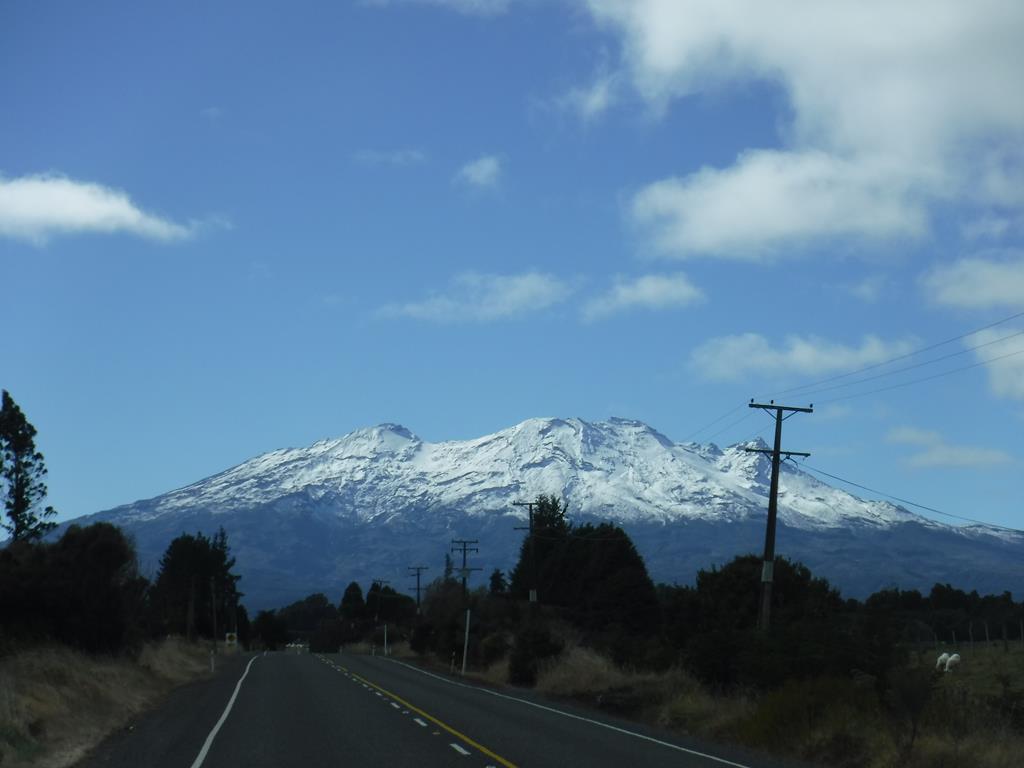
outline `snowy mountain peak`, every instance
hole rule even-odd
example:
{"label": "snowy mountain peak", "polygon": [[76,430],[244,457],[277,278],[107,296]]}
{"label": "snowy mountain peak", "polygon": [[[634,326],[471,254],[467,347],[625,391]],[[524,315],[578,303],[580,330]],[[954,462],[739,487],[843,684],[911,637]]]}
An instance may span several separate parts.
{"label": "snowy mountain peak", "polygon": [[[580,418],[535,418],[483,437],[463,441],[425,442],[404,426],[389,423],[358,429],[340,438],[322,440],[306,448],[285,449],[258,456],[222,473],[156,499],[122,508],[129,514],[157,517],[171,511],[200,506],[223,512],[261,507],[312,503],[318,514],[343,518],[412,520],[441,511],[479,517],[526,514],[510,503],[545,493],[565,498],[576,514],[621,521],[740,520],[762,516],[766,510],[771,468],[770,456],[746,449],[767,450],[767,444],[759,438],[722,449],[712,444],[677,444],[642,421],[616,417],[594,423]],[[780,479],[780,518],[800,529],[834,528],[854,524],[878,527],[920,518],[890,504],[864,501],[822,483],[787,463]]]}
{"label": "snowy mountain peak", "polygon": [[[763,539],[771,463],[769,455],[744,449],[767,449],[762,439],[720,448],[712,444],[676,443],[641,421],[619,418],[593,422],[578,418],[536,418],[475,439],[428,443],[401,425],[384,423],[303,447],[272,451],[182,489],[94,515],[144,534],[144,557],[155,564],[170,538],[184,531],[229,529],[240,561],[249,569],[247,591],[278,601],[283,580],[291,579],[296,597],[354,577],[402,576],[408,564],[447,552],[453,534],[485,540],[496,565],[507,568],[522,539],[518,527],[527,510],[512,504],[548,493],[566,500],[576,521],[613,521],[624,526],[661,579],[688,579],[700,568],[742,552],[757,551]],[[1007,534],[996,539],[991,530],[953,528],[918,516],[886,502],[866,501],[829,486],[787,461],[779,479],[780,552],[805,556],[825,570],[844,567],[843,581],[865,591],[896,566],[915,585],[937,573],[947,579],[950,561],[935,553],[955,551],[972,574],[980,561],[1009,563],[991,583],[1003,585],[1013,567],[1018,572],[1023,536]],[[892,556],[892,536],[908,542],[906,562]],[[929,536],[933,545],[921,546],[921,536]]]}

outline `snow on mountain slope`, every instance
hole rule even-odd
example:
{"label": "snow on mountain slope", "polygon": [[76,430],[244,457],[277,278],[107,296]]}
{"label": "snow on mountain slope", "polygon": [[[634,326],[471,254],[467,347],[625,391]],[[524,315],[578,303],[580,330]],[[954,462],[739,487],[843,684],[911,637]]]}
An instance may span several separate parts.
{"label": "snow on mountain slope", "polygon": [[[616,522],[629,533],[655,581],[691,583],[700,569],[722,564],[739,554],[762,551],[770,476],[770,458],[743,449],[767,447],[761,441],[727,447],[674,442],[642,422],[614,418],[599,423],[575,419],[532,419],[478,439],[429,443],[399,425],[383,424],[309,446],[266,453],[185,488],[62,524],[104,521],[122,526],[135,539],[144,572],[152,577],[170,540],[184,532],[227,530],[250,608],[277,607],[316,591],[342,589],[347,582],[384,578],[400,583],[410,563],[427,563],[438,569],[453,537],[481,541],[480,568],[512,568],[524,534],[516,528],[527,513],[511,503],[549,493],[567,499],[571,519]],[[1024,535],[980,526],[948,527],[884,502],[864,501],[824,483],[790,463],[782,464],[777,553],[799,560],[853,597],[895,585],[926,590],[938,581],[994,594],[1023,583]]]}
{"label": "snow on mountain slope", "polygon": [[[304,505],[312,501],[321,513],[362,521],[403,519],[437,510],[456,510],[466,515],[524,514],[509,502],[548,493],[564,496],[573,513],[625,522],[670,522],[683,519],[728,522],[765,514],[771,465],[766,455],[747,452],[743,443],[721,450],[716,445],[677,444],[642,422],[616,418],[598,423],[575,419],[531,419],[497,433],[466,441],[427,443],[400,425],[387,424],[361,429],[340,438],[320,441],[307,448],[279,450],[259,456],[224,472],[152,500],[118,508],[126,517],[140,521],[195,508],[206,508],[216,515],[301,498]],[[891,504],[858,499],[786,464],[780,477],[780,520],[793,527],[808,530],[860,525],[879,527],[911,521],[930,526],[940,525]],[[760,440],[749,447],[766,447]]]}

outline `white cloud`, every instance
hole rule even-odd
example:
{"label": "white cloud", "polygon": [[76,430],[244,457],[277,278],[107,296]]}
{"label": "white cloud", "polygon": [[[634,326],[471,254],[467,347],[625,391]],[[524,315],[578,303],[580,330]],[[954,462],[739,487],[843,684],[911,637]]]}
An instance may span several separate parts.
{"label": "white cloud", "polygon": [[93,232],[110,233],[125,232],[152,239],[165,241],[188,238],[196,227],[182,225],[145,212],[138,208],[125,192],[97,184],[79,181],[56,175],[31,175],[13,179],[0,178],[0,235],[43,245],[53,235]]}
{"label": "white cloud", "polygon": [[483,189],[496,187],[499,182],[502,170],[502,160],[496,155],[484,155],[473,161],[469,162],[460,168],[455,177],[455,181],[474,187]]}
{"label": "white cloud", "polygon": [[816,375],[854,370],[886,360],[908,352],[913,348],[912,340],[886,341],[870,335],[865,336],[859,347],[852,347],[814,337],[788,336],[782,345],[774,345],[761,334],[747,333],[710,339],[692,351],[690,365],[709,380],[735,380],[751,374],[774,375],[792,374],[805,375]]}
{"label": "white cloud", "polygon": [[961,232],[964,238],[969,240],[988,239],[998,239],[1004,236],[1015,223],[1007,217],[988,214],[966,222],[961,227]]}
{"label": "white cloud", "polygon": [[420,5],[433,6],[469,15],[484,16],[491,16],[505,13],[511,4],[511,0],[363,0],[363,4],[371,6],[384,7],[395,5]]}
{"label": "white cloud", "polygon": [[984,330],[972,335],[963,341],[967,347],[981,347],[974,350],[974,356],[980,362],[984,362],[989,375],[990,386],[994,394],[1003,397],[1024,400],[1024,335],[1013,335],[1023,329],[1004,326]]}
{"label": "white cloud", "polygon": [[1024,251],[1006,250],[964,258],[950,264],[939,266],[933,269],[923,277],[923,285],[931,300],[940,304],[963,308],[980,309],[1003,306],[1008,307],[1024,307]]}
{"label": "white cloud", "polygon": [[923,449],[905,461],[910,466],[920,468],[954,468],[987,466],[1010,463],[1014,459],[1003,451],[973,446],[951,445],[937,432],[910,427],[900,427],[890,431],[886,439],[892,443],[910,445]]}
{"label": "white cloud", "polygon": [[446,293],[433,295],[423,301],[388,305],[381,309],[381,314],[388,316],[402,316],[437,322],[449,323],[473,321],[494,321],[545,309],[567,297],[572,289],[564,282],[549,274],[529,272],[518,275],[496,275],[469,273],[456,276]]}
{"label": "white cloud", "polygon": [[403,148],[390,150],[361,149],[352,154],[352,158],[355,162],[366,165],[380,165],[398,167],[406,167],[424,163],[427,159],[426,153],[421,150],[413,148]]}
{"label": "white cloud", "polygon": [[590,85],[570,89],[562,98],[562,104],[578,113],[585,120],[591,120],[601,115],[611,107],[620,86],[620,78],[615,74],[599,76]]}
{"label": "white cloud", "polygon": [[702,291],[691,283],[685,275],[680,273],[672,275],[646,275],[630,280],[619,278],[608,292],[587,302],[583,309],[583,317],[587,320],[593,320],[617,312],[637,308],[661,309],[689,306],[705,299]]}
{"label": "white cloud", "polygon": [[[776,84],[787,95],[792,122],[782,131],[788,146],[781,151],[742,153],[734,167],[667,179],[638,192],[635,210],[643,221],[651,204],[659,202],[654,236],[670,253],[732,256],[739,252],[765,253],[789,243],[836,237],[903,237],[927,231],[930,206],[952,200],[1009,206],[1024,206],[1024,100],[1007,96],[1019,90],[1020,40],[1024,24],[1024,5],[1014,0],[910,0],[898,3],[870,0],[811,3],[795,0],[768,3],[733,0],[584,0],[594,19],[622,39],[621,73],[657,112],[683,96],[757,82]],[[694,210],[713,215],[706,224]],[[752,208],[729,203],[739,198]]]}
{"label": "white cloud", "polygon": [[847,286],[846,290],[850,295],[867,303],[875,303],[880,299],[888,284],[887,277],[880,275],[871,275],[854,284]]}
{"label": "white cloud", "polygon": [[659,251],[678,256],[709,255],[755,260],[774,253],[787,244],[826,236],[861,235],[881,238],[897,236],[915,238],[927,229],[926,212],[922,204],[907,193],[907,178],[897,182],[880,164],[844,160],[819,151],[791,152],[760,150],[742,154],[735,165],[725,170],[705,168],[686,177],[666,179],[649,185],[634,196],[631,212],[634,220],[647,230]]}

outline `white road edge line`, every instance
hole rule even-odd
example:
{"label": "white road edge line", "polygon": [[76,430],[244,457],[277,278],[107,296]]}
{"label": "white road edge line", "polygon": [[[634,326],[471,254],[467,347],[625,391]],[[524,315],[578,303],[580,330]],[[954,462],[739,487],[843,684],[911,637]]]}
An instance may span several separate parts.
{"label": "white road edge line", "polygon": [[243,682],[248,674],[253,663],[258,657],[254,656],[248,663],[244,672],[236,684],[234,691],[223,713],[209,734],[196,758],[192,764],[191,768],[198,768],[202,765],[213,742],[216,736],[229,714],[237,697]]}
{"label": "white road edge line", "polygon": [[455,743],[450,743],[449,747],[450,746],[456,751],[465,756],[468,756],[470,753],[459,745]]}
{"label": "white road edge line", "polygon": [[752,768],[750,766],[660,740],[646,735],[578,715],[498,692],[448,679],[406,663],[393,659],[386,659],[391,662],[452,685],[477,691],[533,707],[569,718],[584,722],[650,742],[678,751],[700,757],[735,768]]}

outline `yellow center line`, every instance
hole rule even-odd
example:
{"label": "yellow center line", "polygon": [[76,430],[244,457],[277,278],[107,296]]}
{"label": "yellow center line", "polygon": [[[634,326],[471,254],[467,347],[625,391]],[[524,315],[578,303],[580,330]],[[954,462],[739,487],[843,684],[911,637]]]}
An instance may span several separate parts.
{"label": "yellow center line", "polygon": [[410,710],[415,712],[499,763],[507,768],[518,768],[515,764],[500,756],[462,733],[397,695],[377,685],[371,681],[353,672],[352,676],[401,703]]}

